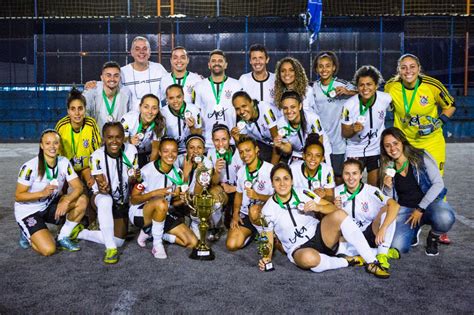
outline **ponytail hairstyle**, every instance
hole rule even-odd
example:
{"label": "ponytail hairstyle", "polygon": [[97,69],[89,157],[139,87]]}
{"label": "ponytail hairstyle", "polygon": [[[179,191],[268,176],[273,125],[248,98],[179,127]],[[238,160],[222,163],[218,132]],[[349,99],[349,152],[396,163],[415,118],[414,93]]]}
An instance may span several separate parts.
{"label": "ponytail hairstyle", "polygon": [[[38,176],[41,180],[42,179],[45,173],[45,164],[44,151],[41,147],[41,145],[39,147],[39,151],[37,156],[38,158]],[[56,130],[52,129],[45,129],[41,134],[39,143],[41,144],[43,139],[43,138],[46,134],[53,133],[57,135],[60,139],[60,137],[59,133]]]}
{"label": "ponytail hairstyle", "polygon": [[300,111],[300,124],[303,136],[304,139],[306,134],[307,123],[304,111],[302,104],[302,99],[300,95],[295,91],[291,90],[288,90],[283,93],[281,97],[280,104],[286,99],[291,98],[291,99],[295,99],[301,107]]}
{"label": "ponytail hairstyle", "polygon": [[69,93],[67,100],[67,108],[69,109],[71,103],[75,100],[77,100],[81,101],[85,108],[87,103],[85,98],[79,90],[74,87],[73,87]]}
{"label": "ponytail hairstyle", "polygon": [[160,107],[160,102],[159,98],[155,95],[150,93],[145,95],[141,98],[140,105],[141,106],[146,98],[151,98],[155,99],[158,103],[158,112],[154,120],[155,124],[154,131],[157,137],[160,138],[164,136],[165,132],[166,124],[165,119],[161,112]]}

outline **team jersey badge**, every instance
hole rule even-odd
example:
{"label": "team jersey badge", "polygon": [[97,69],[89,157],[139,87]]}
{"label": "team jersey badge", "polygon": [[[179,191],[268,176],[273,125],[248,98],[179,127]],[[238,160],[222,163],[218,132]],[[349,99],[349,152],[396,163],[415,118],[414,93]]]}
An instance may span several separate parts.
{"label": "team jersey badge", "polygon": [[421,106],[425,106],[428,105],[429,101],[428,103],[428,96],[420,96],[420,104]]}

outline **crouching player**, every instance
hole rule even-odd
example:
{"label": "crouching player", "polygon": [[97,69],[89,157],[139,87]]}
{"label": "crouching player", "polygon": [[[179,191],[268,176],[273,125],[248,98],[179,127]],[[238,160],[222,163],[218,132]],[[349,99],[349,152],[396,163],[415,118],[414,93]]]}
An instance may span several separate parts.
{"label": "crouching player", "polygon": [[151,227],[151,233],[153,237],[153,246],[152,253],[156,259],[164,259],[168,257],[161,240],[164,239],[171,243],[176,243],[182,246],[189,247],[194,247],[197,243],[197,239],[193,232],[185,225],[182,217],[176,212],[172,204],[178,206],[183,203],[177,197],[181,188],[185,183],[182,176],[182,172],[173,165],[177,159],[178,153],[178,144],[176,140],[172,138],[162,138],[159,147],[159,158],[155,161],[149,163],[141,169],[141,174],[142,182],[135,185],[131,195],[131,205],[129,215],[130,221],[136,226],[142,228],[136,242],[141,247],[145,247],[146,241],[149,236],[147,232]]}
{"label": "crouching player", "polygon": [[[396,220],[400,206],[395,200],[386,196],[376,187],[361,182],[364,167],[362,161],[350,158],[343,163],[343,178],[344,184],[336,187],[335,192],[336,196],[335,205],[347,213],[359,227],[363,233],[370,247],[376,249],[376,256],[382,267],[388,271],[390,265],[388,259],[399,259],[400,255],[397,249],[390,247],[394,236],[396,225]],[[346,243],[341,243],[340,253],[344,253],[353,254],[351,247],[344,249]]]}
{"label": "crouching player", "polygon": [[[281,242],[289,260],[301,268],[317,272],[346,267],[350,265],[363,265],[362,258],[367,262],[366,271],[380,278],[388,278],[389,274],[380,265],[360,230],[350,217],[343,210],[337,210],[335,205],[319,197],[311,191],[293,187],[293,176],[290,167],[283,163],[279,163],[272,170],[270,174],[275,193],[265,204],[261,214],[269,225],[262,231],[268,238],[269,244],[273,246],[274,232]],[[341,235],[356,248],[362,257],[340,257],[335,257]],[[259,267],[262,271],[271,260],[271,252],[270,257],[260,259]],[[318,212],[325,214],[320,222],[313,214]]]}

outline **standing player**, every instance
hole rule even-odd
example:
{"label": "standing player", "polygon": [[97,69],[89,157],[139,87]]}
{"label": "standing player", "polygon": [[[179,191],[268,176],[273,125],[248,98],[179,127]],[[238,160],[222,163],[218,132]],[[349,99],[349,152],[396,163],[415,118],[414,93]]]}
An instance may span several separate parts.
{"label": "standing player", "polygon": [[241,119],[234,128],[231,129],[232,136],[237,143],[241,134],[245,134],[252,137],[257,141],[260,151],[260,158],[273,164],[277,163],[279,159],[279,155],[273,148],[272,143],[272,139],[278,135],[278,131],[276,123],[279,116],[280,111],[273,106],[263,101],[252,100],[248,93],[244,91],[237,91],[232,98],[232,102],[237,115]]}
{"label": "standing player", "polygon": [[100,131],[106,122],[117,121],[131,109],[131,100],[132,96],[128,88],[124,87],[120,88],[120,68],[119,64],[113,61],[109,61],[104,64],[102,68],[101,80],[102,84],[98,84],[95,88],[85,90],[83,94],[87,102],[87,115],[93,117],[96,121]]}
{"label": "standing player", "polygon": [[275,75],[266,69],[270,59],[265,46],[258,44],[253,44],[249,50],[249,56],[250,64],[252,67],[252,72],[241,75],[239,81],[245,91],[249,94],[251,98],[261,102],[263,101],[274,106],[274,89]]}
{"label": "standing player", "polygon": [[373,186],[378,186],[378,170],[380,166],[380,136],[385,128],[385,122],[386,110],[390,107],[391,98],[389,94],[377,90],[383,79],[379,71],[374,66],[363,66],[356,71],[354,77],[354,81],[357,86],[359,94],[353,96],[345,102],[342,115],[342,134],[346,141],[346,158],[352,157],[362,161],[368,173],[367,182]]}
{"label": "standing player", "polygon": [[257,231],[250,221],[249,214],[250,208],[254,206],[258,207],[267,201],[273,192],[270,179],[270,173],[273,165],[258,158],[259,149],[255,140],[247,136],[242,135],[237,145],[240,156],[246,167],[241,167],[237,174],[237,188],[233,208],[233,218],[231,224],[231,228],[228,233],[226,244],[227,249],[231,251],[235,251],[240,249],[250,241],[252,235],[256,234]]}
{"label": "standing player", "polygon": [[332,147],[331,164],[334,170],[335,180],[337,184],[342,184],[342,164],[344,160],[346,145],[341,130],[341,115],[344,103],[348,97],[357,94],[356,88],[351,84],[341,79],[335,77],[339,69],[339,62],[335,53],[331,51],[323,51],[316,56],[314,60],[314,71],[319,75],[319,79],[314,83],[313,87],[315,99],[315,111],[320,116],[322,125],[328,136]]}
{"label": "standing player", "polygon": [[179,154],[186,152],[185,139],[191,134],[202,134],[201,123],[201,117],[199,109],[194,104],[186,102],[184,99],[183,87],[178,84],[172,84],[166,88],[166,95],[167,105],[161,111],[166,123],[166,136],[171,137],[177,140]]}
{"label": "standing player", "polygon": [[[440,81],[432,77],[422,74],[422,68],[419,59],[414,55],[410,54],[406,54],[399,57],[397,68],[397,75],[393,78],[389,80],[385,86],[385,91],[390,94],[393,100],[392,104],[394,112],[394,126],[402,130],[410,142],[414,147],[428,151],[435,160],[442,175],[444,174],[444,168],[446,157],[446,149],[445,140],[443,134],[442,126],[449,122],[456,109],[454,99]],[[439,239],[440,243],[446,244],[450,244],[450,240],[446,234],[442,234]],[[440,115],[438,112],[439,108],[441,111]]]}
{"label": "standing player", "polygon": [[[56,243],[52,235],[47,228],[46,223],[58,225],[64,223],[58,235],[58,244],[60,248],[70,251],[76,251],[81,250],[75,243],[71,242],[70,235],[73,229],[83,217],[88,201],[87,197],[83,193],[82,184],[66,158],[59,156],[60,136],[55,130],[47,129],[41,134],[39,151],[38,156],[27,162],[21,168],[16,185],[14,211],[16,220],[21,229],[20,246],[25,249],[31,246],[35,251],[44,256],[50,256],[56,252]],[[62,189],[66,182],[73,190],[68,194],[62,195]]]}
{"label": "standing player", "polygon": [[203,134],[206,140],[206,148],[212,148],[212,129],[214,124],[219,123],[224,124],[231,130],[236,124],[235,111],[232,105],[232,95],[236,92],[242,89],[240,83],[235,79],[226,76],[225,71],[228,65],[225,54],[222,50],[212,50],[209,55],[209,61],[208,66],[211,72],[210,77],[201,81],[195,85],[195,104],[201,109],[203,129]]}
{"label": "standing player", "polygon": [[198,74],[187,70],[187,66],[189,65],[189,57],[186,49],[182,46],[178,46],[173,48],[171,52],[170,64],[171,66],[171,73],[166,74],[162,79],[160,90],[161,100],[167,99],[166,95],[168,87],[174,84],[178,84],[183,88],[184,96],[184,101],[188,104],[193,104],[193,96],[194,88],[195,84],[202,80],[202,77]]}

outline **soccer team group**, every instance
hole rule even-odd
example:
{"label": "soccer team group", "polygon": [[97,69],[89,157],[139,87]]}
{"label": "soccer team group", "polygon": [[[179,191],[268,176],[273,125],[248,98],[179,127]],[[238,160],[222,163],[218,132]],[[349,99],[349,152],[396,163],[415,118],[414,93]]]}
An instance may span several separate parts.
{"label": "soccer team group", "polygon": [[[226,235],[226,249],[236,251],[246,246],[258,235],[266,239],[270,247],[283,253],[298,267],[316,272],[351,266],[365,266],[366,271],[380,278],[389,278],[390,260],[399,258],[417,243],[421,225],[431,225],[424,251],[431,256],[438,255],[438,243],[449,243],[447,233],[455,222],[454,211],[444,198],[446,191],[442,177],[445,159],[445,144],[442,129],[455,111],[454,100],[439,81],[422,73],[419,59],[412,54],[401,55],[396,66],[396,75],[384,84],[384,92],[379,91],[384,82],[380,72],[371,65],[359,67],[351,83],[336,77],[339,66],[338,57],[331,51],[320,52],[312,63],[319,79],[310,85],[302,64],[290,56],[277,61],[274,75],[266,69],[269,59],[265,46],[257,44],[250,46],[249,57],[252,72],[244,74],[237,80],[226,75],[228,60],[222,50],[210,51],[208,65],[210,73],[207,79],[186,69],[190,59],[184,46],[172,49],[169,74],[161,64],[149,61],[151,50],[147,38],[136,36],[131,45],[132,63],[122,67],[114,61],[104,63],[99,81],[87,82],[83,92],[73,89],[67,98],[67,115],[57,123],[56,128],[42,131],[38,156],[23,164],[19,173],[15,195],[14,215],[20,228],[20,246],[34,250],[44,256],[52,255],[57,248],[73,251],[79,251],[79,239],[105,244],[104,263],[117,263],[130,223],[140,229],[136,241],[141,248],[152,240],[152,255],[160,259],[167,258],[164,242],[194,248],[199,238],[198,220],[190,210],[187,200],[207,189],[215,201],[207,241],[214,242]],[[277,251],[271,251],[257,262],[260,269],[264,271]],[[387,110],[393,111],[395,127],[385,128]],[[62,225],[55,240],[46,223]],[[367,173],[366,184],[362,180],[364,169]]]}

